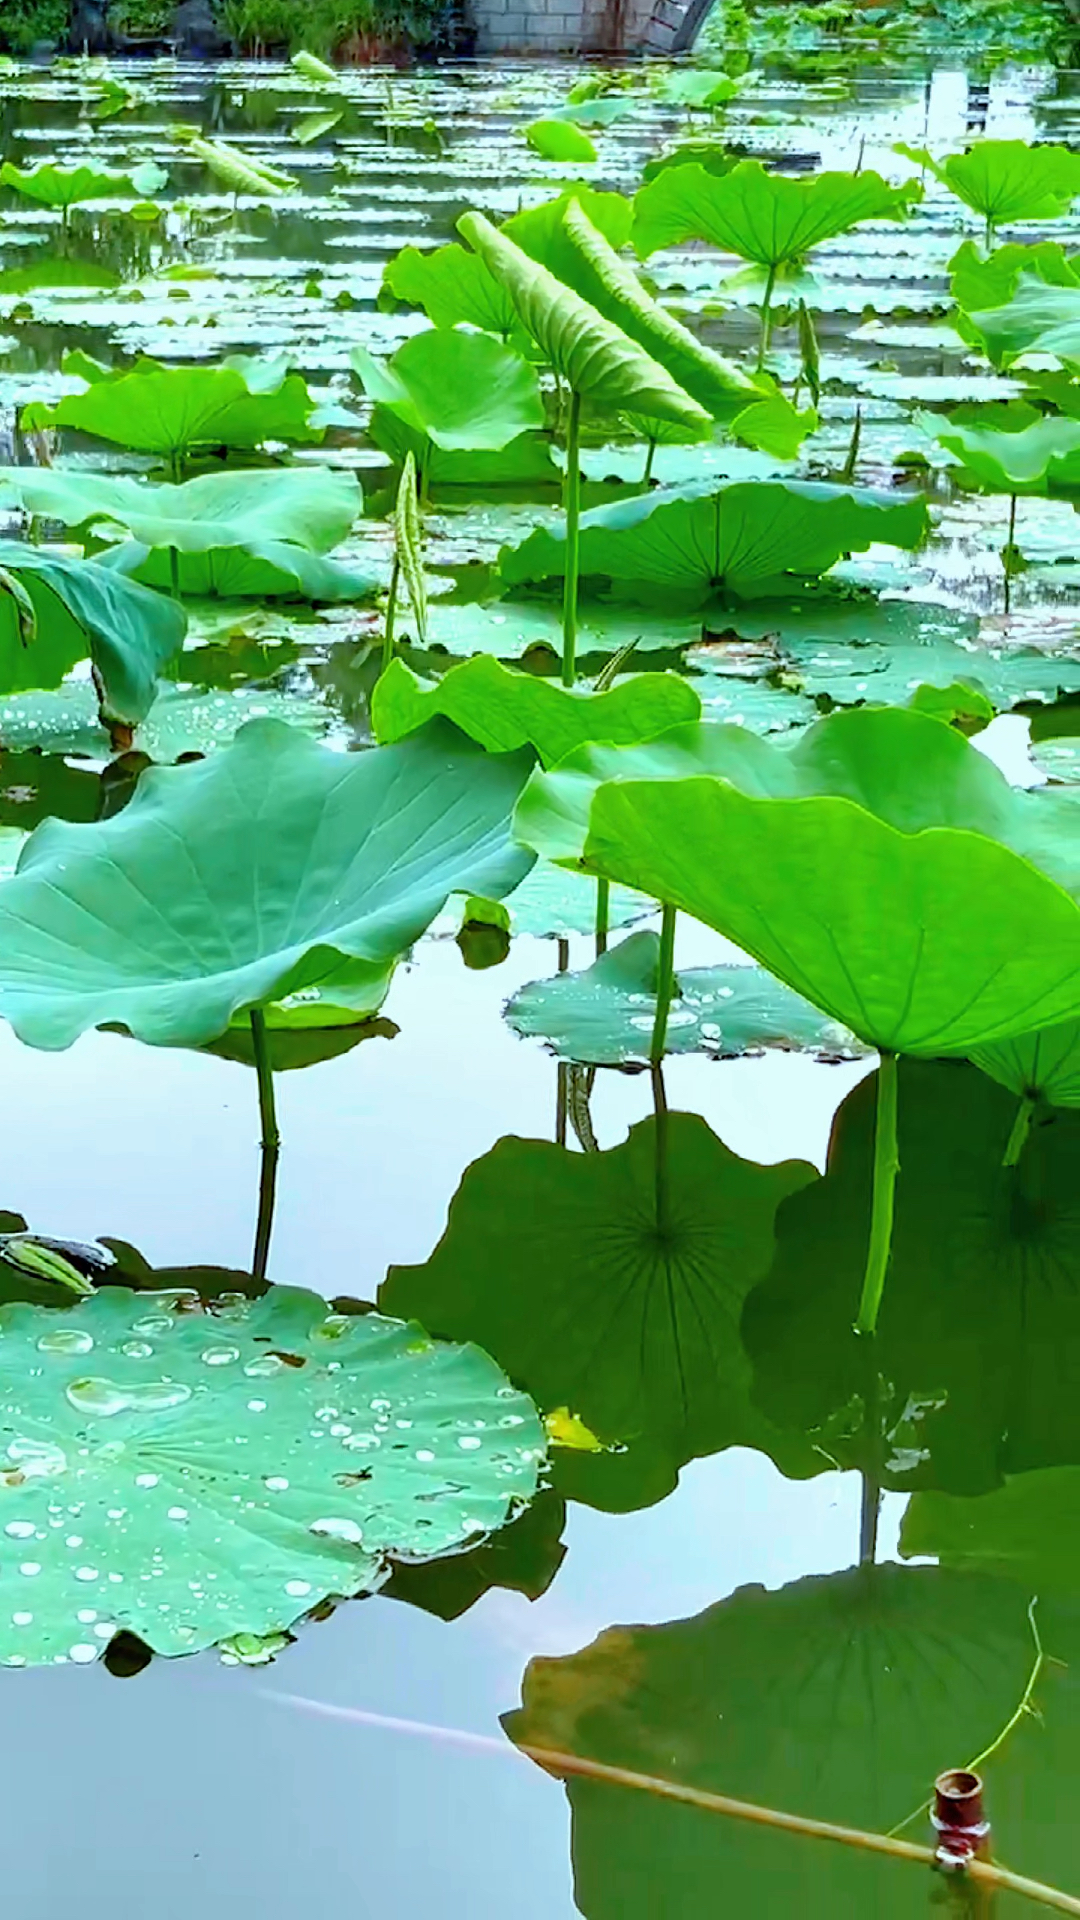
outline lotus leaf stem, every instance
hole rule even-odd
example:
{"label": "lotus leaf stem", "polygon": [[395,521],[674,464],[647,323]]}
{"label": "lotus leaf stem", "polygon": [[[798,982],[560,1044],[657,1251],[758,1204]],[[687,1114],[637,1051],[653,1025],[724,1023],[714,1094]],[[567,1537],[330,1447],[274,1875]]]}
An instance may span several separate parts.
{"label": "lotus leaf stem", "polygon": [[251,1008],[250,1016],[254,1058],[257,1075],[261,1131],[261,1169],[258,1213],[252,1271],[256,1280],[265,1280],[272,1232],[280,1138],[276,1114],[273,1077],[264,1012],[259,1008]]}
{"label": "lotus leaf stem", "polygon": [[564,586],[562,683],[568,687],[573,686],[576,678],[576,648],[580,504],[580,476],[579,453],[581,394],[575,389],[571,394],[566,447],[567,462],[565,492],[566,534],[566,552]]}
{"label": "lotus leaf stem", "polygon": [[179,571],[179,554],[175,546],[170,546],[168,550],[169,554],[170,578],[170,590],[173,599],[177,600],[181,599]]}
{"label": "lotus leaf stem", "polygon": [[655,1065],[661,1061],[665,1050],[668,1018],[674,990],[674,945],[676,918],[676,910],[673,906],[663,905],[657,980],[656,1011],[650,1051],[650,1060]]}
{"label": "lotus leaf stem", "polygon": [[656,439],[651,437],[648,442],[646,460],[642,480],[643,486],[648,486],[651,480],[657,443]]}
{"label": "lotus leaf stem", "polygon": [[769,263],[760,313],[760,337],[756,371],[761,372],[764,368],[769,346],[771,327],[771,303],[777,275],[777,262]]}
{"label": "lotus leaf stem", "polygon": [[600,878],[597,883],[596,917],[595,930],[595,950],[598,958],[607,951],[609,926],[610,896],[610,881]]}
{"label": "lotus leaf stem", "polygon": [[855,1329],[860,1334],[875,1333],[891,1249],[896,1180],[899,1169],[897,1130],[898,1066],[896,1053],[882,1048],[878,1072],[871,1223],[866,1269]]}
{"label": "lotus leaf stem", "polygon": [[651,1068],[655,1126],[654,1190],[655,1222],[658,1243],[667,1237],[669,1219],[669,1193],[668,1170],[669,1139],[668,1118],[669,1112],[661,1062],[655,1062]]}
{"label": "lotus leaf stem", "polygon": [[1004,610],[1007,615],[1011,613],[1011,579],[1017,507],[1017,497],[1014,493],[1010,498],[1010,507],[1006,548],[1003,556],[1004,570]]}
{"label": "lotus leaf stem", "polygon": [[567,1127],[569,1108],[569,1062],[559,1061],[557,1069],[557,1085],[555,1143],[559,1146],[565,1148],[567,1143]]}
{"label": "lotus leaf stem", "polygon": [[842,483],[848,485],[854,481],[861,438],[861,407],[856,406],[851,437],[847,453],[840,477]]}
{"label": "lotus leaf stem", "polygon": [[1025,1093],[1021,1100],[1011,1129],[1002,1160],[1002,1167],[1007,1168],[1014,1168],[1018,1165],[1025,1145],[1029,1135],[1037,1103],[1035,1097],[1030,1094]]}
{"label": "lotus leaf stem", "polygon": [[382,656],[380,674],[385,673],[393,660],[397,597],[400,577],[400,556],[395,552],[391,573],[385,617]]}
{"label": "lotus leaf stem", "polygon": [[872,1563],[876,1560],[878,1528],[881,1498],[881,1487],[865,1470],[861,1477],[861,1500],[859,1557],[860,1563]]}

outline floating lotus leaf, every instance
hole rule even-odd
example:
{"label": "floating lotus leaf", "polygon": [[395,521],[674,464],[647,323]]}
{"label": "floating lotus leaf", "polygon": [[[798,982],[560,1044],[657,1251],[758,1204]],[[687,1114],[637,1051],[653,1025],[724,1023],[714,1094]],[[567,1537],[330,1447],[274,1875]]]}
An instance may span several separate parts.
{"label": "floating lotus leaf", "polygon": [[[928,1822],[906,1824],[926,1805],[937,1773],[967,1764],[997,1741],[1024,1695],[1037,1655],[1024,1592],[1012,1583],[936,1568],[883,1565],[799,1581],[774,1592],[750,1585],[695,1618],[657,1626],[612,1628],[578,1655],[532,1661],[525,1675],[523,1708],[503,1720],[512,1741],[584,1757],[782,1811],[853,1827],[929,1842]],[[874,1915],[875,1920],[907,1920],[934,1900],[926,1868],[728,1818],[585,1778],[568,1781],[577,1908],[590,1920],[695,1920],[711,1908],[755,1914]],[[1070,1795],[1076,1752],[1078,1626],[1072,1611],[1041,1625],[1047,1652],[1070,1667],[1049,1666],[1041,1676],[1030,1733],[1011,1736],[985,1768],[996,1855],[1018,1870],[1073,1886],[1080,1865]]]}
{"label": "floating lotus leaf", "polygon": [[134,726],[144,718],[156,695],[158,674],[182,647],[188,622],[182,608],[90,561],[81,561],[19,542],[0,539],[0,691],[7,693],[57,687],[79,660],[91,659],[104,719]]}
{"label": "floating lotus leaf", "polygon": [[130,449],[179,459],[196,447],[215,446],[251,450],[269,441],[318,442],[324,430],[310,423],[314,405],[303,377],[274,362],[270,385],[256,363],[167,367],[145,358],[129,370],[91,381],[83,392],[66,396],[53,405],[37,402],[23,410],[22,422],[25,428],[70,427]]}
{"label": "floating lotus leaf", "polygon": [[397,659],[378,680],[372,699],[372,728],[379,742],[393,742],[413,732],[437,714],[444,715],[490,751],[501,752],[533,745],[544,765],[552,765],[587,740],[627,742],[652,738],[673,726],[700,715],[700,699],[689,683],[672,673],[643,673],[599,694],[584,688],[567,689],[555,682],[503,666],[489,655],[479,655],[450,669],[436,681],[422,680]]}
{"label": "floating lotus leaf", "polygon": [[[921,544],[930,528],[925,501],[871,490],[800,481],[749,481],[720,486],[698,483],[633,497],[583,513],[580,528],[580,574],[604,576],[703,599],[720,590],[740,596],[790,592],[795,584],[825,572],[843,555],[881,541],[910,549]],[[563,574],[567,544],[561,527],[535,529],[519,546],[502,550],[499,568],[509,585]]]}
{"label": "floating lotus leaf", "polygon": [[[871,1460],[888,1486],[936,1488],[969,1496],[992,1488],[1005,1476],[1051,1465],[1080,1465],[1080,1206],[1075,1177],[1080,1121],[1070,1112],[1034,1126],[1015,1169],[1001,1165],[1018,1106],[1014,1097],[965,1064],[900,1061],[899,1171],[889,1272],[870,1361],[866,1343],[851,1331],[866,1259],[876,1088],[872,1077],[850,1092],[836,1115],[825,1180],[780,1210],[773,1270],[747,1299],[741,1332],[754,1369],[754,1401],[775,1425],[801,1429],[828,1456],[847,1464]],[[871,1363],[879,1374],[879,1440],[863,1435]]]}
{"label": "floating lotus leaf", "polygon": [[532,755],[488,757],[444,721],[394,747],[350,756],[332,753],[281,722],[265,720],[243,726],[232,745],[199,764],[149,770],[123,813],[85,827],[47,821],[27,842],[15,877],[0,888],[0,1011],[29,1045],[64,1048],[90,1027],[114,1021],[154,1045],[199,1045],[222,1035],[234,1014],[321,984],[348,960],[377,979],[420,936],[453,890],[500,896],[522,878],[532,861],[508,838],[510,813]]}
{"label": "floating lotus leaf", "polygon": [[527,143],[542,159],[558,162],[594,163],[598,157],[596,147],[586,133],[568,121],[551,118],[543,118],[529,124],[524,130]]}
{"label": "floating lotus leaf", "polygon": [[486,334],[439,328],[411,336],[387,364],[379,361],[363,347],[354,348],[351,360],[369,398],[399,415],[407,426],[424,434],[435,446],[448,451],[500,450],[524,432],[543,426],[545,415],[535,371],[517,353]]}
{"label": "floating lotus leaf", "polygon": [[922,190],[914,180],[894,188],[875,172],[826,173],[797,180],[767,171],[759,160],[746,160],[718,175],[697,162],[666,168],[637,193],[634,203],[633,243],[640,257],[697,238],[745,260],[773,268],[802,259],[813,247],[869,219],[903,219]]}
{"label": "floating lotus leaf", "polygon": [[314,553],[326,553],[346,537],[362,511],[363,498],[359,483],[351,476],[315,466],[206,474],[176,486],[88,470],[16,467],[0,468],[0,506],[15,502],[31,515],[58,520],[70,528],[105,524],[123,529],[145,547],[199,553],[267,542],[290,542]]}
{"label": "floating lotus leaf", "polygon": [[[250,537],[243,545],[180,553],[175,564],[177,582],[181,593],[200,597],[301,599],[329,604],[360,599],[372,593],[380,583],[374,573],[321,554],[313,553],[290,541]],[[106,550],[100,557],[101,566],[169,593],[172,585],[174,563],[167,549],[151,548],[137,541],[127,541]]]}
{"label": "floating lotus leaf", "polygon": [[112,269],[94,262],[43,257],[26,266],[0,270],[0,295],[19,296],[38,291],[50,291],[73,288],[114,289],[120,284],[120,276]]}
{"label": "floating lotus leaf", "polygon": [[145,198],[157,192],[168,183],[168,173],[153,162],[147,162],[126,173],[96,168],[92,166],[59,167],[51,163],[43,163],[31,169],[21,170],[8,160],[0,168],[0,185],[13,187],[22,195],[47,206],[66,210],[77,203],[100,198]]}
{"label": "floating lotus leaf", "polygon": [[1029,1593],[1080,1595],[1080,1467],[1058,1467],[1013,1476],[994,1492],[970,1500],[939,1492],[919,1493],[906,1506],[899,1547],[904,1557],[932,1556],[951,1569],[995,1575],[1021,1583]]}
{"label": "floating lotus leaf", "polygon": [[835,713],[793,741],[770,742],[735,727],[680,728],[641,748],[585,748],[552,773],[534,774],[518,809],[514,828],[539,854],[633,886],[710,924],[867,1044],[927,1055],[956,1052],[1080,1015],[1080,911],[1065,887],[1080,887],[1074,794],[1018,792],[957,731],[913,710],[862,708]]}
{"label": "floating lotus leaf", "polygon": [[1049,486],[1080,488],[1080,421],[1045,415],[1025,403],[1015,401],[982,409],[964,408],[942,425],[935,421],[931,428],[940,444],[956,456],[974,477],[993,490],[1013,495],[1045,492]]}
{"label": "floating lotus leaf", "polygon": [[[544,860],[538,860],[525,878],[506,898],[513,933],[545,938],[563,938],[575,933],[593,933],[597,916],[597,890],[595,880]],[[655,911],[657,903],[636,892],[616,885],[610,888],[608,902],[608,926],[613,930],[639,921]]]}
{"label": "floating lotus leaf", "polygon": [[1080,190],[1080,155],[1061,145],[1030,145],[1025,141],[984,139],[975,141],[965,153],[950,155],[938,162],[924,149],[898,144],[895,151],[927,170],[975,212],[983,216],[991,229],[1011,221],[1056,218],[1067,212]]}
{"label": "floating lotus leaf", "polygon": [[517,1518],[474,1548],[424,1562],[395,1561],[382,1592],[385,1597],[405,1602],[446,1621],[458,1618],[493,1588],[523,1594],[532,1600],[547,1592],[567,1553],[561,1537],[566,1524],[566,1502],[551,1488],[543,1488]]}
{"label": "floating lotus leaf", "polygon": [[661,77],[655,89],[658,98],[666,104],[681,106],[691,110],[707,110],[716,108],[734,97],[738,91],[738,82],[720,70],[683,68],[671,71]]}
{"label": "floating lotus leaf", "polygon": [[275,1286],[254,1302],[231,1294],[210,1314],[191,1293],[147,1294],[108,1286],[68,1314],[21,1305],[0,1306],[0,1390],[4,1444],[0,1451],[0,1662],[14,1666],[95,1660],[118,1630],[135,1633],[158,1654],[192,1653],[236,1633],[261,1635],[284,1629],[326,1597],[370,1591],[382,1583],[388,1555],[426,1559],[499,1527],[535,1491],[545,1438],[533,1408],[477,1349],[437,1347],[419,1328],[373,1316],[328,1315],[325,1300],[304,1290]]}
{"label": "floating lotus leaf", "polygon": [[477,212],[463,214],[457,226],[513,301],[521,323],[544,356],[575,392],[586,396],[598,405],[620,410],[631,409],[662,419],[672,419],[694,426],[707,423],[708,415],[649,354],[530,256]]}
{"label": "floating lotus leaf", "polygon": [[575,1154],[546,1142],[507,1138],[469,1168],[451,1205],[446,1233],[425,1266],[392,1268],[380,1292],[380,1305],[391,1313],[427,1312],[431,1326],[444,1337],[474,1339],[548,1412],[568,1407],[601,1442],[621,1445],[619,1453],[556,1450],[556,1482],[564,1492],[611,1510],[647,1504],[667,1493],[687,1460],[735,1444],[763,1447],[795,1474],[817,1471],[812,1449],[773,1430],[749,1407],[747,1366],[737,1331],[743,1299],[773,1258],[773,1219],[780,1201],[817,1177],[802,1161],[764,1167],[737,1158],[696,1115],[674,1113],[636,1125],[623,1145],[603,1153]]}
{"label": "floating lotus leaf", "polygon": [[[655,1017],[660,954],[659,935],[647,930],[631,935],[582,972],[561,974],[521,987],[508,1002],[505,1017],[517,1033],[546,1040],[560,1057],[595,1065],[647,1064]],[[770,1047],[807,1052],[832,1059],[851,1058],[863,1051],[852,1034],[758,967],[730,965],[679,971],[667,1023],[665,1052],[679,1054],[701,1051],[728,1058]]]}
{"label": "floating lotus leaf", "polygon": [[1006,370],[1023,355],[1053,355],[1066,362],[1080,360],[1080,285],[1051,285],[1029,273],[1020,273],[1013,296],[1003,306],[973,309],[966,314],[970,327],[995,366]]}
{"label": "floating lotus leaf", "polygon": [[950,284],[953,297],[964,318],[972,312],[996,308],[1010,302],[1022,274],[1039,279],[1050,285],[1078,287],[1080,279],[1073,261],[1058,242],[1009,243],[986,254],[973,240],[966,240],[949,262]]}

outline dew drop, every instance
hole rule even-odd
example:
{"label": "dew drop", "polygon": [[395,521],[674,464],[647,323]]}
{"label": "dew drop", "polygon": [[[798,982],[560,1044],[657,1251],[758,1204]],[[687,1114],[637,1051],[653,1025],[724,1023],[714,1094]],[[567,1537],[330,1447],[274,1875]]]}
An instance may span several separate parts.
{"label": "dew drop", "polygon": [[76,1643],[69,1648],[68,1656],[73,1663],[80,1664],[88,1664],[96,1660],[99,1656],[99,1649],[91,1643]]}
{"label": "dew drop", "polygon": [[148,1315],[134,1322],[132,1326],[133,1333],[148,1338],[159,1338],[172,1332],[173,1323],[170,1319],[160,1315]]}
{"label": "dew drop", "polygon": [[343,1448],[349,1451],[357,1451],[362,1452],[377,1449],[381,1444],[379,1437],[374,1432],[361,1431],[353,1433],[343,1440]]}
{"label": "dew drop", "polygon": [[415,1456],[418,1461],[425,1464],[434,1462],[436,1457],[433,1451],[429,1449],[417,1449]]}
{"label": "dew drop", "polygon": [[89,1625],[97,1620],[97,1613],[96,1609],[88,1608],[78,1610],[76,1617],[80,1624]]}
{"label": "dew drop", "polygon": [[126,1356],[133,1358],[149,1358],[153,1353],[154,1349],[149,1341],[133,1339],[123,1343],[121,1350]]}
{"label": "dew drop", "polygon": [[297,1579],[285,1583],[284,1591],[291,1597],[300,1598],[308,1596],[312,1592],[311,1583]]}
{"label": "dew drop", "polygon": [[20,1564],[19,1569],[20,1574],[27,1577],[33,1577],[40,1574],[41,1570],[41,1563],[31,1561],[27,1561]]}
{"label": "dew drop", "polygon": [[3,1530],[7,1536],[14,1539],[27,1539],[33,1537],[36,1531],[34,1523],[29,1521],[17,1520],[9,1522]]}
{"label": "dew drop", "polygon": [[126,1390],[105,1378],[81,1377],[70,1382],[66,1389],[66,1396],[70,1404],[78,1411],[101,1417],[109,1417],[127,1409],[129,1405],[129,1396]]}
{"label": "dew drop", "polygon": [[93,1626],[93,1632],[96,1637],[103,1640],[108,1640],[112,1638],[116,1630],[115,1622],[102,1621]]}
{"label": "dew drop", "polygon": [[75,1569],[75,1578],[81,1582],[90,1582],[95,1581],[100,1577],[98,1569],[90,1566],[83,1566]]}
{"label": "dew drop", "polygon": [[33,1620],[33,1613],[25,1611],[15,1611],[11,1616],[13,1624],[20,1627],[32,1624]]}
{"label": "dew drop", "polygon": [[313,1534],[357,1545],[362,1544],[362,1530],[356,1522],[345,1518],[332,1517],[317,1520],[311,1524],[309,1531]]}
{"label": "dew drop", "polygon": [[189,1518],[189,1510],[181,1506],[172,1506],[167,1511],[167,1517],[171,1520],[178,1522],[185,1521]]}
{"label": "dew drop", "polygon": [[54,1443],[33,1439],[19,1437],[12,1441],[7,1448],[7,1456],[18,1468],[24,1479],[35,1477],[52,1477],[65,1472],[68,1465],[67,1457],[63,1449]]}
{"label": "dew drop", "polygon": [[69,1355],[80,1355],[90,1352],[94,1345],[93,1337],[84,1330],[75,1328],[60,1327],[51,1330],[41,1335],[37,1342],[38,1351]]}
{"label": "dew drop", "polygon": [[263,1400],[259,1399],[253,1399],[248,1401],[247,1406],[248,1410],[255,1412],[262,1412],[266,1410],[267,1403]]}
{"label": "dew drop", "polygon": [[264,1484],[271,1492],[281,1492],[287,1490],[289,1486],[288,1479],[280,1475],[264,1477]]}
{"label": "dew drop", "polygon": [[128,1404],[134,1410],[153,1412],[166,1410],[181,1405],[192,1397],[192,1389],[183,1382],[162,1380],[134,1385],[128,1391]]}
{"label": "dew drop", "polygon": [[253,1378],[269,1378],[284,1370],[284,1363],[274,1354],[265,1354],[256,1357],[246,1363],[243,1370],[246,1376]]}
{"label": "dew drop", "polygon": [[201,1359],[207,1366],[225,1366],[233,1363],[240,1358],[240,1350],[233,1346],[218,1345],[205,1348],[202,1352]]}
{"label": "dew drop", "polygon": [[145,1472],[136,1475],[135,1480],[136,1486],[146,1489],[152,1488],[157,1486],[159,1482],[159,1476],[153,1473]]}
{"label": "dew drop", "polygon": [[461,1450],[474,1450],[479,1449],[482,1445],[481,1439],[475,1435],[461,1435],[458,1440],[458,1445]]}

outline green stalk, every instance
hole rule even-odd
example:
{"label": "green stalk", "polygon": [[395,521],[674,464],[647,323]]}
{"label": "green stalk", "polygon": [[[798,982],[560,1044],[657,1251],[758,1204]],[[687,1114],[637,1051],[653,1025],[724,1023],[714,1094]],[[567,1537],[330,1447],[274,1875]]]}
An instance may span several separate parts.
{"label": "green stalk", "polygon": [[400,574],[400,560],[395,552],[389,586],[385,618],[381,668],[380,674],[385,673],[393,660],[397,594]]}
{"label": "green stalk", "polygon": [[258,1214],[252,1272],[256,1279],[265,1280],[273,1222],[280,1137],[276,1115],[273,1078],[264,1015],[260,1008],[251,1008],[250,1019],[255,1065],[257,1074],[261,1132],[261,1167]]}
{"label": "green stalk", "polygon": [[181,599],[179,573],[179,557],[178,550],[170,545],[169,550],[170,576],[170,589],[172,597],[176,600]]}
{"label": "green stalk", "polygon": [[562,683],[572,688],[576,678],[576,639],[577,617],[580,494],[579,440],[581,401],[580,393],[575,389],[571,395],[566,447],[567,463],[565,494],[566,534],[566,553],[564,582]]}
{"label": "green stalk", "polygon": [[667,1233],[669,1220],[668,1165],[668,1108],[662,1063],[656,1062],[651,1069],[655,1125],[654,1192],[655,1222],[658,1238],[662,1241]]}
{"label": "green stalk", "polygon": [[1014,493],[1010,498],[1010,508],[1007,539],[1004,561],[1005,574],[1004,591],[1004,610],[1007,616],[1011,611],[1011,566],[1015,535],[1015,527],[1017,507],[1017,497]]}
{"label": "green stalk", "polygon": [[596,917],[595,928],[595,948],[597,959],[606,952],[608,943],[610,896],[610,881],[598,878],[597,885]]}
{"label": "green stalk", "polygon": [[761,372],[764,368],[769,345],[771,327],[770,310],[777,272],[777,263],[769,263],[760,316],[761,329],[757,362],[757,371]]}
{"label": "green stalk", "polygon": [[1025,1094],[1020,1101],[1002,1160],[1002,1167],[1011,1168],[1018,1166],[1025,1145],[1029,1135],[1036,1106],[1036,1099],[1029,1094]]}
{"label": "green stalk", "polygon": [[664,905],[662,910],[661,941],[658,968],[656,1011],[649,1058],[655,1066],[664,1056],[669,1011],[674,989],[674,969],[673,965],[676,910],[673,906]]}
{"label": "green stalk", "polygon": [[651,480],[657,443],[656,438],[649,438],[646,461],[642,481],[643,486],[648,486]]}
{"label": "green stalk", "polygon": [[557,1068],[557,1092],[555,1142],[558,1146],[565,1148],[567,1144],[567,1128],[569,1104],[569,1081],[570,1067],[568,1062],[560,1061]]}
{"label": "green stalk", "polygon": [[857,1333],[871,1335],[875,1332],[891,1249],[896,1179],[899,1169],[897,1126],[898,1067],[896,1054],[882,1048],[878,1073],[871,1224],[865,1276],[855,1327]]}

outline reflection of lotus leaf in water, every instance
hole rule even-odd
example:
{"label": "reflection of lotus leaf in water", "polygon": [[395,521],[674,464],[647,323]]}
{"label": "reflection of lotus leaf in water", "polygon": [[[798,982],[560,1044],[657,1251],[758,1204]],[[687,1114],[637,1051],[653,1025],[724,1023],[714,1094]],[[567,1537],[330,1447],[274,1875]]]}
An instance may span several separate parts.
{"label": "reflection of lotus leaf in water", "polygon": [[[514,1741],[565,1751],[784,1811],[880,1832],[904,1822],[926,1801],[938,1772],[968,1763],[994,1742],[1020,1704],[1036,1655],[1023,1587],[971,1574],[881,1566],[798,1582],[775,1593],[749,1586],[696,1618],[655,1627],[614,1627],[578,1655],[532,1662],[524,1683],[524,1706],[505,1721]],[[906,1920],[925,1911],[934,1894],[925,1869],[673,1804],[646,1794],[578,1778],[569,1783],[577,1905],[588,1920],[699,1920],[705,1913],[873,1915],[875,1920]],[[1071,1792],[1076,1763],[1076,1681],[1059,1667],[1047,1667],[1035,1695],[1046,1723],[1027,1721],[986,1767],[996,1855],[1014,1869],[1072,1886],[1080,1870]],[[1046,1653],[1071,1659],[1079,1643],[1076,1618],[1063,1610],[1041,1623]],[[929,1822],[914,1821],[902,1837],[929,1843]]]}
{"label": "reflection of lotus leaf in water", "polygon": [[[884,1381],[882,1461],[885,1481],[972,1494],[996,1486],[1003,1475],[1056,1464],[1080,1464],[1080,1198],[1076,1178],[1080,1120],[1065,1111],[1034,1127],[1015,1169],[1000,1164],[1016,1114],[1016,1098],[964,1063],[900,1062],[899,1171],[891,1263],[875,1342],[877,1370]],[[851,1331],[865,1256],[873,1142],[874,1080],[855,1087],[836,1115],[826,1178],[784,1204],[777,1217],[777,1251],[772,1270],[748,1297],[741,1328],[755,1374],[754,1399],[771,1420],[812,1433],[826,1454],[849,1460],[867,1382],[867,1345]]]}
{"label": "reflection of lotus leaf in water", "polygon": [[163,1655],[193,1652],[232,1635],[277,1633],[326,1597],[371,1591],[383,1581],[387,1554],[420,1559],[454,1550],[499,1526],[535,1492],[545,1438],[534,1409],[478,1350],[435,1345],[416,1325],[328,1313],[324,1300],[303,1290],[275,1286],[256,1301],[228,1293],[207,1313],[193,1293],[137,1294],[111,1287],[64,1315],[18,1304],[0,1308],[0,1656],[8,1666],[95,1659],[118,1629],[129,1630]]}

